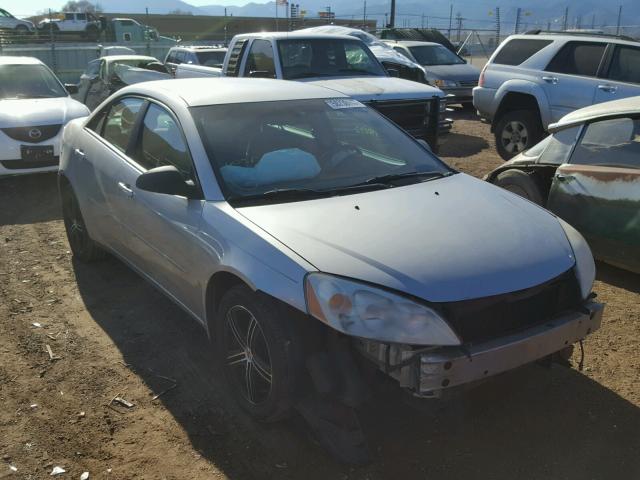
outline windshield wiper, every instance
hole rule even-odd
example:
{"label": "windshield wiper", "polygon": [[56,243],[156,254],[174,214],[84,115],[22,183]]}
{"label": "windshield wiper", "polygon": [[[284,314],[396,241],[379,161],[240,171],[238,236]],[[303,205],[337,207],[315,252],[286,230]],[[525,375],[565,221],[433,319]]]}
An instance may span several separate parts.
{"label": "windshield wiper", "polygon": [[226,199],[230,202],[240,202],[260,200],[297,199],[300,198],[316,198],[329,195],[329,192],[318,190],[303,188],[278,188],[261,193],[246,195],[239,195],[231,196]]}
{"label": "windshield wiper", "polygon": [[303,72],[298,74],[288,76],[284,79],[296,79],[303,78],[322,77],[328,77],[332,75],[326,73],[312,72]]}
{"label": "windshield wiper", "polygon": [[425,171],[423,172],[413,171],[415,172],[406,172],[402,173],[381,175],[370,178],[353,186],[377,184],[388,184],[397,180],[414,177],[424,177],[427,179],[442,178],[450,175],[454,172]]}
{"label": "windshield wiper", "polygon": [[361,69],[339,69],[338,71],[342,73],[361,74],[366,75],[377,76],[381,76],[379,73],[373,72],[367,70]]}

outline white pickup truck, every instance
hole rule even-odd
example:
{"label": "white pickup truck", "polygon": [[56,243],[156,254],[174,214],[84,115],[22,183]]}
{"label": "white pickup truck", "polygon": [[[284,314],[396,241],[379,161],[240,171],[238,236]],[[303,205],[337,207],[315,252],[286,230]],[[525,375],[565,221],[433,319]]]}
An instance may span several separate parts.
{"label": "white pickup truck", "polygon": [[417,138],[425,139],[433,149],[437,149],[439,133],[449,131],[452,121],[442,118],[445,111],[444,93],[439,89],[425,84],[397,78],[395,71],[387,71],[363,41],[351,36],[320,34],[300,31],[296,32],[265,32],[237,35],[231,41],[222,69],[182,64],[176,70],[176,78],[186,78],[208,76],[220,76],[272,78],[307,82],[329,88],[356,99],[378,111]]}

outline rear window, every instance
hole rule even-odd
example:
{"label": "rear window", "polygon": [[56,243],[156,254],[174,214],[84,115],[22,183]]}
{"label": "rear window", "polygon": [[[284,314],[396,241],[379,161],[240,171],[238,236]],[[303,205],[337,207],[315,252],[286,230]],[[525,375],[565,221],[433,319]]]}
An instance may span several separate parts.
{"label": "rear window", "polygon": [[494,64],[510,65],[514,66],[519,65],[548,45],[553,42],[551,40],[531,39],[513,39],[503,46],[496,56],[493,61]]}
{"label": "rear window", "polygon": [[547,66],[546,70],[551,72],[584,76],[594,76],[596,75],[607,44],[601,43],[575,42],[568,42],[556,55]]}

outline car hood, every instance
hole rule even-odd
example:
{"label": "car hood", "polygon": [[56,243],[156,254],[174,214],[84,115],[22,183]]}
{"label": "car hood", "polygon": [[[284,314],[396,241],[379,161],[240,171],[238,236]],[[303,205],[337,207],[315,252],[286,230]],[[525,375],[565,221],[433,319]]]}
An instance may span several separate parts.
{"label": "car hood", "polygon": [[431,302],[456,301],[496,295],[532,287],[560,275],[574,265],[572,249],[558,220],[547,211],[511,193],[464,174],[456,174],[446,178],[407,186],[351,195],[299,202],[238,208],[238,212],[298,254],[321,271],[368,282],[404,292]]}
{"label": "car hood", "polygon": [[424,66],[425,69],[429,78],[452,80],[468,82],[477,82],[479,78],[480,72],[476,67],[468,64],[459,64],[455,65],[446,65]]}
{"label": "car hood", "polygon": [[302,80],[309,83],[331,89],[356,99],[363,102],[390,100],[429,99],[435,96],[444,97],[444,93],[440,89],[424,84],[393,77],[360,76],[358,77],[342,77],[326,79],[308,79]]}
{"label": "car hood", "polygon": [[27,126],[65,124],[74,119],[86,116],[90,113],[86,106],[68,97],[61,97],[57,98],[35,99],[0,100],[0,128],[5,128]]}

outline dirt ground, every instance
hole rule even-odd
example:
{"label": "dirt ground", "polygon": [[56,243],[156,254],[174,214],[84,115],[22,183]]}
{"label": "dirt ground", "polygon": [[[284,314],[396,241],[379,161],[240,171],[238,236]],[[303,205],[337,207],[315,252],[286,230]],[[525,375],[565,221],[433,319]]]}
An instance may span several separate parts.
{"label": "dirt ground", "polygon": [[[488,382],[443,406],[416,401],[385,388],[360,413],[375,459],[372,464],[357,469],[335,463],[313,440],[298,417],[273,425],[255,424],[232,404],[218,373],[212,372],[209,348],[203,333],[183,312],[119,262],[112,259],[89,266],[73,263],[64,233],[54,174],[0,179],[0,478],[45,479],[56,465],[68,471],[62,478],[78,478],[85,470],[98,479],[269,479],[494,479],[640,479],[640,277],[600,264],[595,290],[607,305],[602,329],[585,341],[586,359],[584,372],[575,368],[531,366]],[[459,169],[480,177],[499,163],[488,128],[468,114],[457,113],[457,122],[442,151],[444,159]],[[135,404],[133,408],[106,406],[117,394]],[[46,345],[57,359],[51,361]]]}

